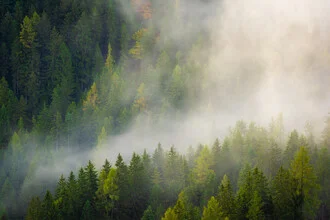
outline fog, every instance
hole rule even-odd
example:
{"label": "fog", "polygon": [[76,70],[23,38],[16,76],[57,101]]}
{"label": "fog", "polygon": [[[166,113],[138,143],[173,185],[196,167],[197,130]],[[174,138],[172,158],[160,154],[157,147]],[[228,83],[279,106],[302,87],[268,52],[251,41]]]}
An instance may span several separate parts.
{"label": "fog", "polygon": [[207,77],[203,82],[209,85],[209,89],[202,91],[200,102],[187,112],[167,118],[166,122],[149,128],[145,123],[132,126],[127,133],[120,136],[110,138],[105,149],[106,153],[96,153],[95,160],[105,155],[115,155],[120,152],[130,156],[133,151],[141,151],[145,148],[153,150],[160,141],[166,148],[173,144],[179,149],[185,149],[190,145],[195,146],[199,143],[211,143],[216,137],[223,138],[228,132],[228,127],[234,125],[237,120],[254,121],[266,127],[273,116],[283,112],[285,126],[288,132],[295,128],[302,130],[307,120],[313,124],[316,133],[320,132],[324,125],[324,120],[330,108],[330,91],[329,87],[330,79],[329,33],[330,29],[330,2],[323,0],[313,1],[309,0],[275,1],[250,0],[246,1],[232,0],[223,1],[180,1],[176,10],[180,10],[186,16],[179,22],[175,22],[177,18],[173,15],[173,21],[168,23],[159,22],[160,29],[167,30],[166,37],[173,39],[178,46],[183,41],[187,41],[202,31],[206,31],[210,37],[209,47],[203,48],[195,58],[194,62],[206,61],[204,66]]}
{"label": "fog", "polygon": [[[39,176],[45,178],[46,173],[51,173],[56,180],[61,173],[68,175],[70,170],[76,170],[90,159],[100,168],[106,157],[114,164],[118,153],[122,154],[126,161],[130,159],[132,152],[143,152],[144,148],[151,154],[159,142],[166,149],[173,145],[182,152],[191,145],[196,147],[199,143],[210,144],[218,137],[221,141],[227,133],[229,126],[234,126],[237,120],[254,121],[261,125],[267,126],[273,116],[283,112],[286,133],[295,128],[302,130],[307,120],[314,124],[315,132],[319,133],[323,127],[325,118],[330,109],[330,58],[329,54],[330,38],[330,1],[324,0],[278,0],[274,1],[256,0],[190,1],[181,1],[177,10],[183,11],[186,16],[179,22],[175,22],[175,15],[172,22],[166,23],[159,21],[160,29],[168,31],[163,35],[179,45],[184,41],[188,41],[202,31],[208,33],[209,39],[208,45],[194,57],[194,63],[203,60],[203,71],[206,76],[202,83],[208,84],[208,89],[200,91],[200,100],[186,112],[182,112],[168,117],[161,123],[149,125],[141,122],[148,121],[142,115],[139,123],[133,123],[124,134],[109,137],[101,149],[81,152],[57,152],[53,154],[54,165],[39,167],[36,172]],[[191,19],[186,26],[184,19]]]}

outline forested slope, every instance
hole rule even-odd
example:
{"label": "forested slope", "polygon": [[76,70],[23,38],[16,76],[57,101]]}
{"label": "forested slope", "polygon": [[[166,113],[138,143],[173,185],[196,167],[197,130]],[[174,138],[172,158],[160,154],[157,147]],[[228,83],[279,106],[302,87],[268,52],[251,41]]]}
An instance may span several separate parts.
{"label": "forested slope", "polygon": [[[230,10],[222,10],[230,4],[211,0],[120,0],[1,0],[0,5],[0,214],[3,218],[54,219],[108,219],[151,219],[163,217],[167,219],[223,219],[256,219],[329,218],[329,172],[330,120],[328,116],[325,125],[317,124],[317,134],[309,123],[305,132],[288,131],[296,125],[290,121],[295,116],[304,122],[317,117],[323,120],[328,92],[330,61],[323,39],[317,30],[309,32],[295,23],[283,32],[279,42],[298,42],[296,46],[313,45],[293,56],[290,47],[276,48],[284,57],[275,79],[281,81],[275,87],[303,107],[283,119],[281,115],[270,123],[270,127],[239,121],[227,134],[215,134],[222,139],[209,146],[202,144],[186,152],[183,146],[174,142],[188,137],[180,125],[183,119],[190,123],[193,114],[198,123],[189,126],[201,130],[210,125],[225,128],[225,121],[214,120],[211,116],[228,114],[237,121],[245,111],[254,118],[264,118],[269,115],[257,114],[275,107],[267,102],[277,92],[269,93],[270,66],[279,64],[277,55],[271,58],[271,65],[266,62],[259,47],[273,50],[268,41],[260,40],[243,28],[253,29],[253,24],[242,25],[242,30],[236,31],[236,23],[226,19]],[[147,149],[143,154],[133,153],[134,135],[125,136],[130,130],[174,130],[168,139],[174,146],[142,146]],[[109,158],[100,171],[96,165],[101,161],[89,161],[91,152],[96,152],[104,158]],[[112,141],[115,137],[129,139],[130,144],[114,146]],[[164,135],[145,132],[140,139],[156,139]],[[300,79],[305,94],[288,82]],[[117,152],[132,155],[130,162],[118,155],[116,162],[109,159],[117,156]],[[202,126],[203,117],[199,117],[201,112],[213,122]],[[266,105],[261,105],[256,97],[266,96]],[[56,180],[59,171],[64,173],[56,186]],[[251,36],[259,44],[249,43]],[[291,128],[283,129],[287,120]],[[243,12],[238,18],[246,20]],[[79,170],[81,163],[88,164]],[[188,135],[198,136],[197,132]]]}

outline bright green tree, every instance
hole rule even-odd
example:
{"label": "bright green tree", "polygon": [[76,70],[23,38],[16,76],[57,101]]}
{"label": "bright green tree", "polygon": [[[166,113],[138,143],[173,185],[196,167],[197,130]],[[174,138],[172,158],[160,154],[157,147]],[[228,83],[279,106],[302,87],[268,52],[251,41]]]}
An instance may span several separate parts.
{"label": "bright green tree", "polygon": [[207,207],[204,207],[203,213],[202,220],[221,220],[223,215],[222,210],[219,203],[216,199],[216,198],[212,196],[208,202]]}
{"label": "bright green tree", "polygon": [[319,207],[318,192],[319,187],[314,169],[310,163],[309,153],[305,147],[301,147],[296,153],[293,162],[292,160],[290,171],[293,178],[295,190],[295,199],[299,201],[296,205],[296,209],[295,218],[311,218],[315,217],[317,208]]}
{"label": "bright green tree", "polygon": [[264,212],[263,214],[262,208],[263,204],[262,199],[259,195],[257,191],[254,191],[252,201],[251,199],[251,204],[250,204],[248,212],[246,217],[249,219],[254,220],[260,220],[265,219]]}
{"label": "bright green tree", "polygon": [[115,206],[115,204],[119,199],[119,191],[118,186],[116,183],[116,179],[117,171],[115,168],[111,168],[105,181],[103,187],[103,192],[107,199],[105,204],[106,216],[109,216],[109,213],[111,213],[111,217],[113,218],[113,210]]}

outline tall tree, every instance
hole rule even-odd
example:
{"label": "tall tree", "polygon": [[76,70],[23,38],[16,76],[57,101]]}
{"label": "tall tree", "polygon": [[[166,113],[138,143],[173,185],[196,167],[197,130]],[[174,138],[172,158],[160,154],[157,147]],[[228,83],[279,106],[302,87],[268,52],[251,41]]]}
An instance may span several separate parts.
{"label": "tall tree", "polygon": [[42,207],[42,203],[39,198],[40,197],[33,197],[30,202],[28,208],[26,218],[28,220],[38,220],[42,219],[42,211],[41,213]]}
{"label": "tall tree", "polygon": [[291,173],[287,170],[285,169],[281,166],[278,171],[272,182],[272,194],[274,206],[274,210],[275,216],[278,219],[294,219],[294,212],[295,214],[294,207],[294,196],[295,192],[293,184],[293,179]]}
{"label": "tall tree", "polygon": [[219,188],[219,192],[217,198],[218,201],[221,208],[222,216],[227,217],[231,219],[235,217],[235,209],[236,211],[235,202],[235,198],[231,183],[227,175],[224,175],[220,185]]}
{"label": "tall tree", "polygon": [[247,218],[253,220],[260,220],[265,219],[264,214],[262,210],[263,203],[262,202],[262,198],[259,196],[257,191],[254,191],[252,200],[247,214]]}
{"label": "tall tree", "polygon": [[218,220],[222,219],[223,214],[221,210],[221,208],[218,201],[212,196],[208,202],[207,207],[204,207],[203,213],[202,220]]}
{"label": "tall tree", "polygon": [[52,194],[48,191],[47,191],[42,203],[42,219],[52,219],[56,218],[56,215],[54,203]]}
{"label": "tall tree", "polygon": [[319,206],[318,193],[319,186],[316,181],[316,175],[314,170],[312,166],[309,161],[310,161],[309,155],[307,150],[305,147],[301,147],[296,153],[294,159],[291,164],[290,171],[293,178],[295,190],[295,201],[297,201],[296,208],[295,218],[314,218],[316,210]]}

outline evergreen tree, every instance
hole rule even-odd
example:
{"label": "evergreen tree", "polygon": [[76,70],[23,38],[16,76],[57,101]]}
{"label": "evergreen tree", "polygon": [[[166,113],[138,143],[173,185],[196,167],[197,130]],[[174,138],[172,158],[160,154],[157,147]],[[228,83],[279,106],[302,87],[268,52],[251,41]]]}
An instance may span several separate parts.
{"label": "evergreen tree", "polygon": [[58,216],[65,217],[66,213],[67,214],[69,207],[68,201],[69,203],[68,192],[67,183],[62,174],[57,185],[55,194],[54,199],[55,199],[56,211],[58,215]]}
{"label": "evergreen tree", "polygon": [[263,206],[262,202],[262,198],[259,195],[257,191],[254,191],[252,200],[247,214],[247,218],[253,220],[258,220],[265,219],[264,214],[262,210],[262,206]]}
{"label": "evergreen tree", "polygon": [[287,143],[286,149],[284,153],[284,157],[283,161],[285,162],[285,167],[289,168],[290,162],[294,157],[295,152],[299,149],[299,135],[297,131],[295,130],[290,133],[289,139]]}
{"label": "evergreen tree", "polygon": [[94,198],[95,192],[97,191],[98,185],[97,170],[96,172],[95,167],[94,165],[90,160],[85,168],[86,186],[86,193],[87,198],[90,202],[93,208]]}
{"label": "evergreen tree", "polygon": [[132,215],[135,218],[139,218],[142,216],[143,212],[147,206],[147,202],[149,199],[149,192],[144,180],[145,179],[147,178],[146,171],[144,167],[140,156],[135,153],[133,153],[132,159],[131,159],[129,167],[130,187],[130,201],[131,205]]}
{"label": "evergreen tree", "polygon": [[274,206],[274,209],[275,217],[279,219],[293,219],[294,217],[294,206],[293,208],[294,200],[294,195],[295,193],[293,185],[293,179],[291,173],[287,170],[286,170],[282,167],[281,166],[273,180],[272,185],[272,194]]}
{"label": "evergreen tree", "polygon": [[130,203],[130,199],[129,188],[130,190],[129,181],[129,173],[127,165],[125,164],[121,155],[119,154],[116,161],[115,165],[117,168],[117,174],[115,184],[118,186],[119,190],[119,198],[118,203],[116,208],[117,212],[116,211],[116,216],[120,216],[122,218],[130,218],[127,216],[128,208]]}
{"label": "evergreen tree", "polygon": [[292,160],[290,171],[293,178],[295,191],[294,200],[295,198],[295,218],[314,218],[316,210],[319,206],[319,202],[317,194],[318,192],[319,186],[316,181],[317,181],[315,172],[312,166],[309,161],[309,157],[307,149],[305,147],[301,147],[296,153],[293,162]]}
{"label": "evergreen tree", "polygon": [[87,200],[84,205],[83,208],[82,212],[81,219],[86,220],[90,220],[94,219],[93,216],[91,202],[90,204],[89,200]]}
{"label": "evergreen tree", "polygon": [[203,216],[202,215],[202,220],[218,220],[222,219],[223,214],[221,210],[221,208],[218,201],[212,196],[208,202],[207,207],[204,207]]}
{"label": "evergreen tree", "polygon": [[230,219],[234,218],[235,210],[235,199],[232,187],[229,178],[226,176],[228,175],[224,175],[220,185],[219,188],[219,192],[217,198],[218,202],[219,200],[219,205],[221,208],[221,212],[222,212],[224,217],[229,217]]}
{"label": "evergreen tree", "polygon": [[141,219],[142,220],[154,220],[155,218],[153,211],[150,205],[149,205],[147,209],[145,210]]}
{"label": "evergreen tree", "polygon": [[111,218],[113,218],[114,210],[115,205],[119,199],[119,194],[118,185],[116,185],[116,179],[117,171],[115,168],[111,168],[105,181],[103,188],[103,192],[106,197],[105,207],[106,215],[107,216],[109,216],[110,211],[111,213]]}
{"label": "evergreen tree", "polygon": [[164,217],[162,217],[162,220],[178,220],[180,219],[174,210],[174,208],[173,210],[170,206],[166,211]]}
{"label": "evergreen tree", "polygon": [[83,168],[81,167],[79,171],[77,184],[78,188],[78,199],[79,197],[78,206],[78,210],[82,210],[83,207],[88,199],[87,191],[88,189],[87,176]]}
{"label": "evergreen tree", "polygon": [[30,202],[28,208],[26,218],[28,220],[38,220],[42,219],[42,204],[39,198],[40,197],[33,197]]}
{"label": "evergreen tree", "polygon": [[42,203],[42,207],[41,212],[42,219],[55,219],[56,217],[56,212],[55,208],[52,194],[48,191],[47,191]]}
{"label": "evergreen tree", "polygon": [[68,218],[75,219],[78,217],[78,207],[79,203],[78,198],[79,195],[78,186],[75,176],[72,171],[71,171],[67,181],[68,197],[68,205],[67,214]]}

